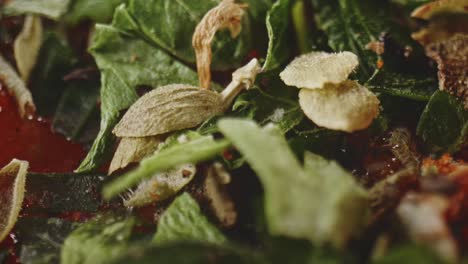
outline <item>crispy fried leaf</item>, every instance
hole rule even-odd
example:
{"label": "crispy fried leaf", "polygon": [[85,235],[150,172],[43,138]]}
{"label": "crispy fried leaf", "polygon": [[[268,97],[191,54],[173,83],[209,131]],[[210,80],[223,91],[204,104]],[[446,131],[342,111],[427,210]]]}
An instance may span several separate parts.
{"label": "crispy fried leaf", "polygon": [[136,219],[131,217],[126,218],[109,215],[99,216],[83,224],[75,230],[66,238],[61,251],[61,263],[72,264],[77,264],[108,263],[110,259],[120,255],[126,248]]}
{"label": "crispy fried leaf", "polygon": [[186,143],[178,144],[160,151],[152,156],[145,159],[140,163],[139,167],[132,171],[121,176],[104,187],[103,192],[104,197],[108,199],[111,198],[127,189],[132,187],[142,180],[153,176],[155,173],[163,171],[185,163],[195,163],[213,158],[219,154],[231,144],[225,140],[215,141],[212,136],[204,136]]}
{"label": "crispy fried leaf", "polygon": [[436,91],[431,98],[420,118],[417,129],[417,133],[424,141],[428,149],[432,152],[454,152],[460,149],[467,144],[468,132],[468,111],[464,109],[462,102],[449,94],[441,91]]}
{"label": "crispy fried leaf", "polygon": [[[333,162],[329,162],[318,156],[309,155],[306,160],[306,168],[304,169],[294,155],[283,137],[270,127],[262,128],[250,121],[231,119],[223,119],[218,124],[224,135],[230,139],[258,175],[265,189],[265,197],[267,221],[270,232],[275,235],[281,235],[296,238],[304,238],[318,244],[331,243],[335,246],[341,248],[349,238],[358,233],[365,223],[368,209],[366,193],[354,180],[350,174]],[[288,193],[288,199],[284,199],[283,193]]]}
{"label": "crispy fried leaf", "polygon": [[0,241],[2,241],[9,233],[15,224],[22,206],[25,190],[25,185],[27,170],[29,165],[28,162],[14,159],[7,165],[0,170]]}
{"label": "crispy fried leaf", "polygon": [[188,193],[184,193],[173,201],[161,217],[158,223],[158,229],[153,241],[156,244],[170,243],[186,241],[197,241],[218,244],[226,243],[226,237],[212,224],[208,220],[202,213],[198,204]]}

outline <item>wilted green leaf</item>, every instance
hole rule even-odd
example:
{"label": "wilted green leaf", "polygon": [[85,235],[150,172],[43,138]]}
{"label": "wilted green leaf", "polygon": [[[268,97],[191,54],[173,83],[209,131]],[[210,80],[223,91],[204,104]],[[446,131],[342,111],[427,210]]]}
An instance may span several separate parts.
{"label": "wilted green leaf", "polygon": [[171,205],[166,210],[158,222],[158,229],[153,241],[156,244],[170,243],[186,241],[197,241],[218,244],[226,242],[225,236],[214,226],[207,219],[202,213],[198,204],[188,193],[184,193],[173,201]]}
{"label": "wilted green leaf", "polygon": [[[350,237],[357,234],[366,223],[368,208],[366,192],[356,183],[350,174],[333,162],[329,162],[318,156],[307,155],[306,160],[306,165],[304,169],[292,152],[284,138],[278,132],[270,127],[261,128],[251,121],[228,119],[222,119],[218,125],[223,133],[238,149],[260,178],[265,190],[266,215],[269,229],[272,234],[307,239],[318,244],[330,242],[335,246],[341,248]],[[288,199],[284,199],[283,193],[288,193]]]}
{"label": "wilted green leaf", "polygon": [[79,264],[108,263],[111,259],[120,255],[126,248],[136,219],[131,217],[125,218],[108,215],[106,216],[99,216],[83,224],[71,233],[66,239],[61,250],[61,263],[68,264]]}

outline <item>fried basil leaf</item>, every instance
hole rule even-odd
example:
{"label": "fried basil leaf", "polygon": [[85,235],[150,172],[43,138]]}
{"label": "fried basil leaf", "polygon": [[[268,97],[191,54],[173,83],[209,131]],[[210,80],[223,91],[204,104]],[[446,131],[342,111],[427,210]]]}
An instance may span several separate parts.
{"label": "fried basil leaf", "polygon": [[466,146],[468,137],[468,111],[464,109],[463,103],[455,97],[441,91],[436,91],[431,98],[420,118],[417,129],[417,133],[424,141],[428,149],[432,152],[454,152]]}

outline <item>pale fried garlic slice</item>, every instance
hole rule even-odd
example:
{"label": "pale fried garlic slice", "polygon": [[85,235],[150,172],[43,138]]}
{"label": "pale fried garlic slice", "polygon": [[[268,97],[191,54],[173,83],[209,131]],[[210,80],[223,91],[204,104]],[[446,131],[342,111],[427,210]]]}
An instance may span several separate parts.
{"label": "pale fried garlic slice", "polygon": [[337,84],[347,80],[349,76],[359,64],[358,57],[353,53],[345,51],[339,53],[313,52],[302,55],[293,60],[280,74],[280,76],[284,83],[290,86],[295,86],[299,88],[314,89],[318,89],[323,88],[325,84]]}
{"label": "pale fried garlic slice", "polygon": [[299,103],[306,116],[319,126],[334,130],[338,130],[348,132],[352,132],[366,128],[371,124],[373,120],[379,113],[379,101],[375,94],[355,81],[347,80],[338,84],[327,84],[321,89],[301,89],[299,96]]}

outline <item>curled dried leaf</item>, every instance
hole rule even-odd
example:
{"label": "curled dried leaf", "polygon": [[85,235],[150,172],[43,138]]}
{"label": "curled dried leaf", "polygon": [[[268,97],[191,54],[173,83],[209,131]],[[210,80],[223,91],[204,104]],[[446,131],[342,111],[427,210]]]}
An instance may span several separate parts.
{"label": "curled dried leaf", "polygon": [[132,105],[119,123],[115,128],[113,132],[117,137],[144,137],[160,135],[170,132],[197,126],[209,118],[223,112],[223,100],[220,94],[188,85],[178,84],[174,84],[158,88],[142,96],[137,102]]}
{"label": "curled dried leaf", "polygon": [[338,53],[314,52],[302,55],[293,60],[280,74],[280,76],[284,83],[290,86],[295,86],[299,88],[315,89],[319,89],[330,83],[337,84],[348,79],[349,74],[353,72],[355,68],[359,65],[359,61],[356,55],[346,51]]}
{"label": "curled dried leaf", "polygon": [[244,89],[248,90],[248,89],[252,88],[255,82],[256,77],[261,71],[261,67],[257,59],[252,59],[249,63],[233,72],[232,76],[232,80],[229,85],[225,88],[221,94],[224,106],[224,111],[229,107],[236,96]]}
{"label": "curled dried leaf", "polygon": [[193,179],[196,173],[196,166],[192,164],[184,164],[173,169],[158,173],[149,179],[142,181],[138,186],[135,191],[130,192],[124,200],[124,205],[128,207],[140,207],[156,202],[162,201],[174,196],[176,194]]}
{"label": "curled dried leaf", "polygon": [[108,174],[110,174],[120,169],[127,167],[129,164],[140,161],[147,156],[153,153],[157,150],[158,146],[164,138],[159,136],[154,136],[152,137],[137,137],[139,138],[126,137],[122,138],[118,146],[110,165]]}
{"label": "curled dried leaf", "polygon": [[397,209],[397,213],[401,221],[406,228],[412,240],[423,245],[425,245],[431,248],[447,261],[455,263],[458,257],[458,251],[456,243],[444,218],[444,213],[448,206],[448,202],[447,199],[441,196],[433,195],[428,195],[412,193],[408,193],[403,199]]}
{"label": "curled dried leaf", "polygon": [[420,158],[414,147],[413,140],[410,131],[406,128],[397,128],[390,132],[389,145],[391,146],[391,150],[394,155],[405,167],[409,169],[413,172],[419,172],[420,164]]}
{"label": "curled dried leaf", "polygon": [[468,2],[465,0],[440,0],[436,1],[433,1],[429,3],[423,5],[414,10],[411,15],[413,17],[427,20],[432,18],[434,16],[443,13],[468,13]]}
{"label": "curled dried leaf", "polygon": [[465,109],[468,109],[468,34],[456,34],[454,36],[442,41],[430,44],[426,46],[426,54],[437,62],[438,66],[439,89],[446,91],[453,95],[458,97],[463,101]]}
{"label": "curled dried leaf", "polygon": [[219,5],[208,11],[199,23],[196,28],[192,38],[192,44],[194,48],[196,56],[197,68],[200,83],[200,87],[207,89],[210,87],[211,77],[210,67],[212,60],[212,55],[211,44],[217,31],[226,28],[230,30],[231,36],[233,38],[237,37],[241,31],[241,21],[244,14],[244,9],[247,5],[238,4],[233,0],[223,0]]}
{"label": "curled dried leaf", "polygon": [[221,163],[215,163],[208,169],[206,178],[204,182],[203,189],[205,195],[209,202],[210,208],[213,213],[223,227],[232,227],[236,223],[237,217],[237,212],[233,201],[227,189],[227,185],[230,181],[230,176],[224,168]]}
{"label": "curled dried leaf", "polygon": [[299,96],[299,103],[306,116],[316,124],[329,129],[351,132],[367,128],[379,112],[379,101],[375,94],[355,81],[348,80],[338,84],[326,84],[323,89],[301,89]]}
{"label": "curled dried leaf", "polygon": [[4,58],[0,56],[0,79],[6,87],[9,92],[14,95],[18,104],[20,114],[23,118],[29,113],[35,111],[35,106],[30,91],[26,87],[25,83],[20,78],[12,67]]}
{"label": "curled dried leaf", "polygon": [[42,42],[43,34],[43,29],[41,19],[39,16],[32,15],[28,15],[25,20],[22,30],[15,40],[14,45],[14,54],[18,69],[22,79],[26,82],[29,80],[29,77],[36,63],[38,57]]}
{"label": "curled dried leaf", "polygon": [[0,241],[2,241],[10,232],[16,222],[23,203],[27,170],[29,165],[28,162],[14,159],[7,165],[0,170]]}

